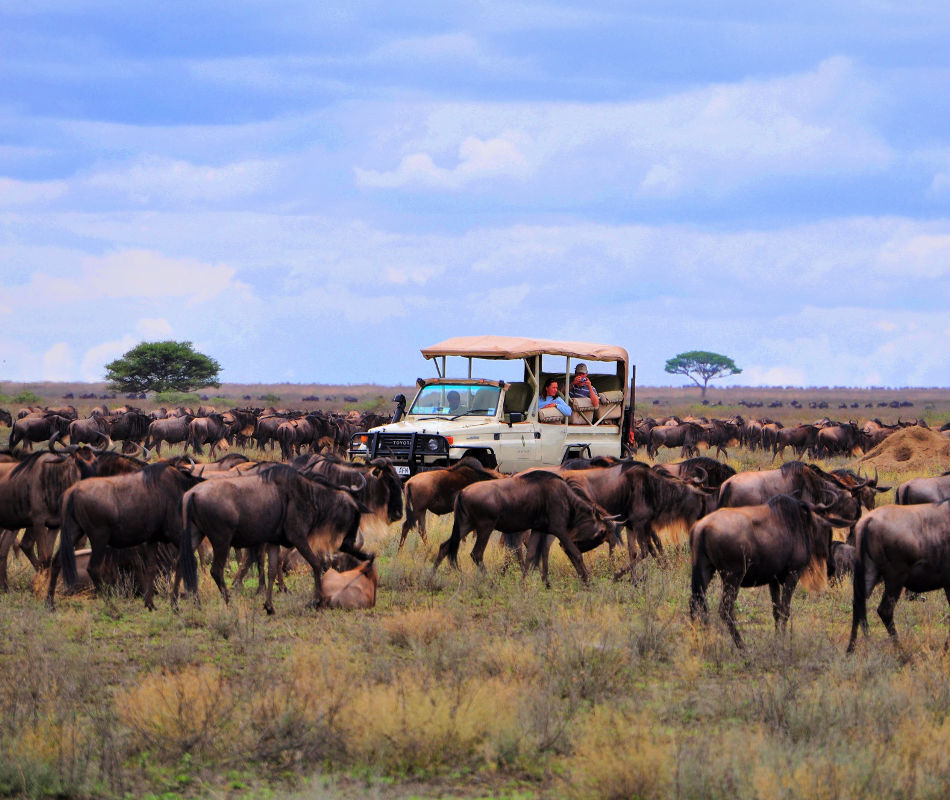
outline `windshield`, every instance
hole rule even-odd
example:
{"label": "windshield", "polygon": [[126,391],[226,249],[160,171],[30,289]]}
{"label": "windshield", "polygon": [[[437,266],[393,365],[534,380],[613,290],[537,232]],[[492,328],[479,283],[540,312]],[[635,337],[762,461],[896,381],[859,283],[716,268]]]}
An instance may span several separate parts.
{"label": "windshield", "polygon": [[465,415],[478,416],[495,416],[501,389],[497,386],[446,382],[431,384],[424,387],[409,410],[408,414],[452,417]]}

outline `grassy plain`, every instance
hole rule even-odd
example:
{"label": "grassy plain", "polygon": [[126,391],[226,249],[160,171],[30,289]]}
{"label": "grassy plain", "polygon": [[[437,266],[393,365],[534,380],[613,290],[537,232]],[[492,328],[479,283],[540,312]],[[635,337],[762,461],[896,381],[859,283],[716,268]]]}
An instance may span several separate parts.
{"label": "grassy plain", "polygon": [[[121,596],[63,598],[51,614],[30,591],[32,574],[24,558],[11,565],[12,592],[0,597],[0,796],[120,797],[399,798],[937,798],[950,789],[950,658],[942,647],[947,634],[947,605],[942,595],[898,604],[897,623],[912,662],[900,662],[873,613],[870,637],[851,658],[843,654],[850,625],[850,582],[818,595],[795,594],[789,636],[774,636],[767,590],[742,590],[737,615],[749,649],[737,653],[722,625],[694,626],[688,617],[689,559],[685,549],[672,546],[668,565],[648,562],[633,583],[616,581],[606,552],[587,555],[595,579],[583,588],[560,551],[552,552],[551,590],[505,566],[500,548],[489,547],[484,575],[473,569],[463,543],[462,571],[430,571],[432,550],[449,533],[449,517],[431,523],[428,546],[413,536],[402,553],[395,553],[397,525],[376,545],[381,581],[377,608],[367,612],[309,611],[309,575],[293,575],[288,594],[276,596],[276,616],[266,617],[252,582],[225,607],[208,575],[201,575],[201,606],[172,611],[166,598],[149,614],[138,599]],[[906,390],[903,417],[927,414],[932,425],[950,418],[950,391]],[[762,458],[736,450],[730,460],[740,470],[764,465]],[[749,390],[708,413],[719,415],[760,390]],[[682,413],[696,403],[692,393],[665,408]],[[801,420],[845,411],[795,410]],[[898,410],[874,408],[873,416],[896,421]],[[787,390],[785,398],[811,399],[811,390]],[[890,485],[913,475],[881,474]],[[709,600],[718,604],[718,581]],[[751,411],[775,416],[776,408]]]}

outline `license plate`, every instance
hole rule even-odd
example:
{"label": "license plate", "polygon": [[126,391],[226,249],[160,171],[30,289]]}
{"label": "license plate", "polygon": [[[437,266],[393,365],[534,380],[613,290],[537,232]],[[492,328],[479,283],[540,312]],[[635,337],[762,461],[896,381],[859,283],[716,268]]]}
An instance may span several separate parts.
{"label": "license plate", "polygon": [[395,465],[395,470],[398,475],[403,476],[410,476],[410,467],[408,466]]}

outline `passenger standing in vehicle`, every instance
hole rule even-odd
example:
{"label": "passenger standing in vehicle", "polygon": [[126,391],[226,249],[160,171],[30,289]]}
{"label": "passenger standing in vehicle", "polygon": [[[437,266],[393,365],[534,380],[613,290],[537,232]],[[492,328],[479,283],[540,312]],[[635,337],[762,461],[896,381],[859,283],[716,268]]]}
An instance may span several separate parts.
{"label": "passenger standing in vehicle", "polygon": [[538,406],[539,410],[553,405],[563,416],[568,417],[571,415],[571,410],[567,403],[558,394],[559,385],[557,379],[552,378],[545,382],[540,400]]}
{"label": "passenger standing in vehicle", "polygon": [[599,398],[596,391],[589,380],[587,366],[583,363],[578,363],[575,369],[575,374],[572,380],[569,392],[569,396],[573,398],[578,398],[580,397],[589,399],[595,408],[599,406]]}

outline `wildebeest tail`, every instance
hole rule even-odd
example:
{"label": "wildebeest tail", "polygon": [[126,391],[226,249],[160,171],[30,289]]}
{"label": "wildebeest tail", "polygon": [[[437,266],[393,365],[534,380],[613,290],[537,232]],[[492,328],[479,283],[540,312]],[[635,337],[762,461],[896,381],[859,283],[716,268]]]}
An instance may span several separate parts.
{"label": "wildebeest tail", "polygon": [[900,505],[905,505],[905,502],[907,489],[906,485],[902,484],[898,488],[896,492],[895,499],[895,504]]}
{"label": "wildebeest tail", "polygon": [[78,579],[75,552],[75,544],[78,526],[74,514],[74,492],[69,492],[66,496],[62,514],[60,538],[60,564],[64,583],[70,589],[74,588]]}
{"label": "wildebeest tail", "polygon": [[186,493],[182,508],[182,531],[179,550],[179,571],[187,591],[193,594],[197,594],[198,586],[197,566],[195,557],[194,532],[194,515],[193,506],[194,496]]}
{"label": "wildebeest tail", "polygon": [[853,625],[854,629],[860,624],[866,631],[867,627],[867,593],[865,560],[867,556],[867,542],[866,529],[868,525],[867,518],[859,522],[855,532],[856,540],[856,548],[853,581]]}
{"label": "wildebeest tail", "polygon": [[417,522],[414,509],[412,503],[412,485],[407,483],[405,487],[405,521],[404,528],[408,531],[415,527]]}

